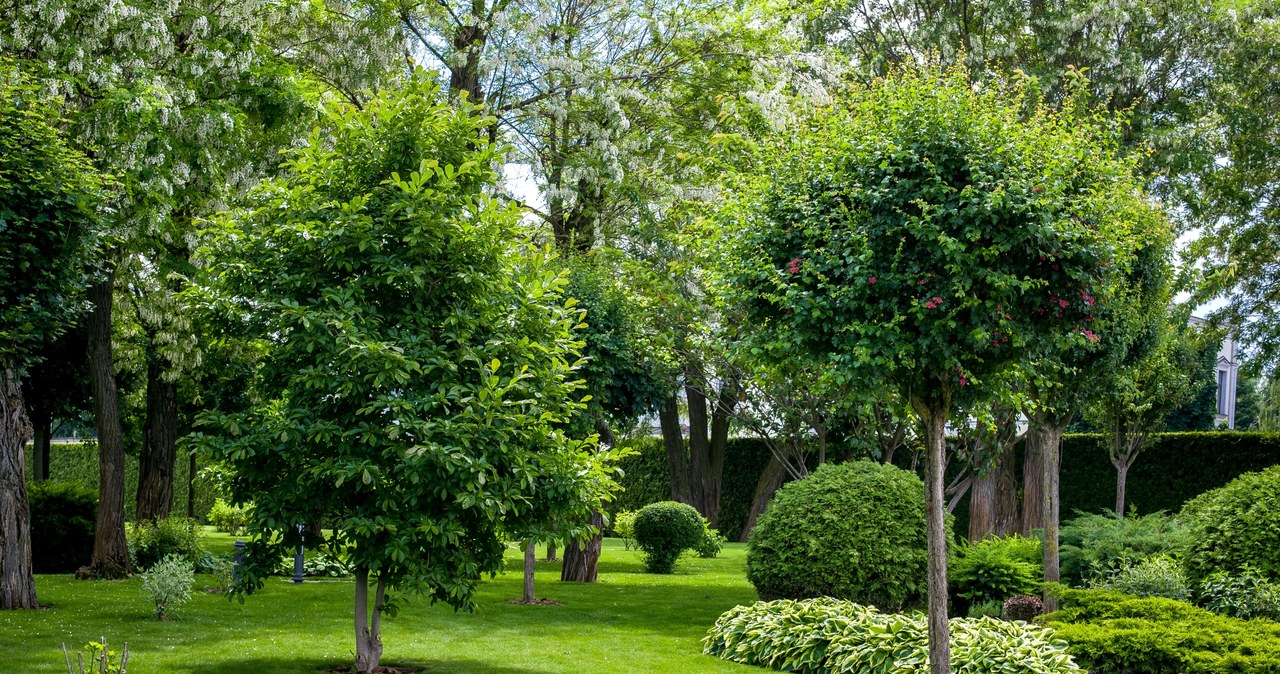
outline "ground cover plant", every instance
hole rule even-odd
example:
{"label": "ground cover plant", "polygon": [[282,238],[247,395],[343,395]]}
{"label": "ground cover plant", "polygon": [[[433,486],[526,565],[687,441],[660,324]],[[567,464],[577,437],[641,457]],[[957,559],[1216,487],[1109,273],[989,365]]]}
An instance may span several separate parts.
{"label": "ground cover plant", "polygon": [[[733,661],[803,674],[876,674],[890,671],[899,674],[922,674],[927,671],[928,632],[923,614],[887,614],[865,606],[829,598],[803,600],[780,600],[736,607],[722,615],[704,639],[706,652]],[[953,673],[989,674],[1008,670],[1029,674],[1065,674],[1082,672],[1066,653],[1066,644],[1055,639],[1052,630],[1037,626],[988,618],[950,620]]]}
{"label": "ground cover plant", "polygon": [[[559,563],[537,562],[538,583],[553,590],[561,606],[524,606],[507,603],[521,592],[522,551],[510,546],[505,553],[506,573],[478,585],[474,614],[457,614],[447,606],[420,601],[403,602],[399,614],[384,624],[384,631],[397,645],[384,664],[417,668],[421,674],[553,674],[588,669],[601,674],[643,674],[748,672],[759,671],[701,654],[701,639],[720,614],[734,606],[755,601],[755,593],[744,577],[745,545],[729,543],[716,560],[687,556],[673,574],[659,576],[643,573],[641,552],[625,550],[619,539],[605,539],[597,584],[559,583]],[[39,575],[45,611],[0,613],[0,669],[30,674],[63,672],[61,643],[73,646],[104,636],[113,644],[130,643],[130,671],[176,674],[315,674],[350,663],[350,615],[342,617],[355,589],[351,579],[324,579],[295,585],[286,578],[270,578],[258,595],[243,603],[198,590],[172,623],[154,620],[153,608],[140,592],[140,579],[87,584],[68,575]],[[206,538],[206,547],[215,555],[231,554],[231,537],[216,534]],[[212,586],[213,578],[199,573],[196,590]]]}

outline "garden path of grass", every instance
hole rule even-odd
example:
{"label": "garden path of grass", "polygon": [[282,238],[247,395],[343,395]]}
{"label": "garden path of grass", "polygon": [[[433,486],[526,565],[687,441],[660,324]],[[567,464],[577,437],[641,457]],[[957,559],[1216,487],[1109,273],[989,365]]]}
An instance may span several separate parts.
{"label": "garden path of grass", "polygon": [[[620,540],[606,539],[597,584],[560,583],[558,563],[537,563],[537,596],[559,600],[563,606],[526,606],[507,603],[521,594],[521,558],[519,550],[508,550],[507,573],[481,583],[476,614],[463,614],[416,598],[405,603],[397,617],[384,619],[384,664],[419,668],[420,672],[446,672],[462,674],[751,672],[759,670],[702,656],[700,640],[719,614],[735,605],[754,601],[757,596],[745,577],[745,545],[729,543],[718,559],[683,558],[672,576],[642,574],[638,552],[624,550]],[[65,672],[60,644],[76,647],[105,635],[113,649],[128,641],[132,674],[316,673],[351,663],[353,647],[352,607],[353,585],[350,580],[310,580],[299,587],[278,578],[242,604],[199,591],[168,623],[156,620],[137,580],[83,582],[64,575],[37,575],[37,592],[45,610],[0,612],[0,672]],[[208,546],[220,553],[230,548],[229,538],[215,535]],[[210,583],[208,576],[197,576],[197,589]]]}

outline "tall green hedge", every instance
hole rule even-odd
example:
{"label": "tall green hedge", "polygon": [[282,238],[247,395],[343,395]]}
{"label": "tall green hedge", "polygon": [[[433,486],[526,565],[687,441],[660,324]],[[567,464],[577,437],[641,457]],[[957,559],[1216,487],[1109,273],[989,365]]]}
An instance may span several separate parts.
{"label": "tall green hedge", "polygon": [[[94,443],[54,443],[50,451],[50,480],[78,483],[97,491],[99,484],[98,446]],[[189,467],[186,455],[180,455],[175,466],[173,514],[186,516],[188,475]],[[125,497],[126,519],[132,521],[135,515],[138,478],[138,456],[126,454],[125,459]],[[199,521],[205,521],[216,497],[209,486],[203,480],[196,479],[195,517]],[[34,474],[31,446],[26,453],[26,471],[28,476]]]}

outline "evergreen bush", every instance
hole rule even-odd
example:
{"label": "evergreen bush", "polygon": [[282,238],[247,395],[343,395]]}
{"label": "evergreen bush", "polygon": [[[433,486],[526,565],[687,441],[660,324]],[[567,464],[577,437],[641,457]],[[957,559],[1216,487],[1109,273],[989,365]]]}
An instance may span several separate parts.
{"label": "evergreen bush", "polygon": [[672,572],[676,561],[682,552],[699,547],[704,541],[706,525],[701,515],[692,506],[674,501],[666,501],[647,505],[635,515],[634,532],[637,544],[644,553],[644,563],[647,572],[664,574]]}
{"label": "evergreen bush", "polygon": [[1221,488],[1206,492],[1187,503],[1179,516],[1189,527],[1188,555],[1183,559],[1189,575],[1196,580],[1203,580],[1216,571],[1237,572],[1249,565],[1268,579],[1280,580],[1280,494],[1280,464],[1266,470],[1242,475]]}

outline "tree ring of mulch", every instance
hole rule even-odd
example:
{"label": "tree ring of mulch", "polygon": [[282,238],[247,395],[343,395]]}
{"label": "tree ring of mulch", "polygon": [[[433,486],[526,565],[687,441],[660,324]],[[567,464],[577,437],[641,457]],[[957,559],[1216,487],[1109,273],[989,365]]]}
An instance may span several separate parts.
{"label": "tree ring of mulch", "polygon": [[[383,665],[374,670],[378,674],[414,674],[419,670],[411,667],[400,667]],[[350,666],[329,668],[325,671],[331,674],[352,674],[356,671]]]}
{"label": "tree ring of mulch", "polygon": [[530,605],[536,605],[559,606],[563,603],[550,599],[541,598],[543,599],[536,599],[529,601],[518,599],[509,600],[509,604]]}

